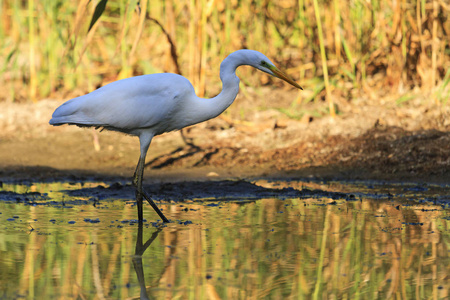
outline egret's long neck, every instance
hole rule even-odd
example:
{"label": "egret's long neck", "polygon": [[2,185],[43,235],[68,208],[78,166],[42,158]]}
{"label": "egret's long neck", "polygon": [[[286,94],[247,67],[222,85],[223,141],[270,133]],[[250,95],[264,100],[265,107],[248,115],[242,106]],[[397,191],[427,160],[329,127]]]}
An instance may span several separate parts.
{"label": "egret's long neck", "polygon": [[206,99],[200,98],[197,99],[197,114],[201,114],[204,119],[203,121],[213,118],[217,116],[227,109],[233,102],[238,94],[239,88],[239,84],[240,80],[235,73],[237,67],[243,64],[239,57],[236,57],[231,54],[226,58],[222,61],[220,68],[220,76],[222,83],[222,91],[216,96],[210,99]]}

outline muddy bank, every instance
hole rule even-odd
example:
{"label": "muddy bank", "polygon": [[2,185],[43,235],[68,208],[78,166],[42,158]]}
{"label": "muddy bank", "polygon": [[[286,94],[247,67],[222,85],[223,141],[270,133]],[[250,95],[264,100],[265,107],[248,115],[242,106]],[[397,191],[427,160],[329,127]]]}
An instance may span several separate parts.
{"label": "muddy bank", "polygon": [[[354,179],[379,179],[391,181],[447,182],[450,177],[450,142],[449,107],[417,105],[412,101],[400,107],[388,103],[383,107],[364,100],[352,104],[340,103],[340,115],[334,119],[328,116],[316,117],[305,112],[320,107],[320,103],[307,104],[303,117],[298,119],[289,118],[277,109],[287,107],[296,95],[289,91],[274,92],[265,90],[266,99],[256,96],[245,99],[237,99],[230,111],[221,117],[183,130],[184,140],[178,131],[155,137],[148,154],[145,178],[147,182],[197,180],[216,178],[291,177],[297,178]],[[137,138],[113,132],[102,132],[70,126],[52,127],[47,124],[53,110],[62,102],[48,100],[33,104],[0,103],[0,180],[24,180],[39,181],[94,178],[98,179],[131,178],[139,155]],[[273,103],[273,107],[262,110],[255,110],[261,103]]]}

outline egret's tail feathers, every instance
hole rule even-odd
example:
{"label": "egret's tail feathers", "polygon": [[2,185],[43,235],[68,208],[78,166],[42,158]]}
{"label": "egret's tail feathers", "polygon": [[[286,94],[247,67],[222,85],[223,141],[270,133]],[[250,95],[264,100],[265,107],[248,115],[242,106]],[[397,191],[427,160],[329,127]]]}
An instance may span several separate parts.
{"label": "egret's tail feathers", "polygon": [[96,121],[91,119],[92,118],[87,118],[81,109],[83,101],[82,97],[72,99],[66,102],[57,108],[53,113],[52,118],[48,124],[56,126],[66,124],[73,124],[83,126],[94,126],[98,125]]}
{"label": "egret's tail feathers", "polygon": [[96,123],[98,122],[87,121],[83,119],[78,119],[71,116],[64,116],[62,117],[53,117],[49,122],[49,124],[55,126],[59,126],[65,124],[84,126],[90,127],[88,126],[103,126]]}

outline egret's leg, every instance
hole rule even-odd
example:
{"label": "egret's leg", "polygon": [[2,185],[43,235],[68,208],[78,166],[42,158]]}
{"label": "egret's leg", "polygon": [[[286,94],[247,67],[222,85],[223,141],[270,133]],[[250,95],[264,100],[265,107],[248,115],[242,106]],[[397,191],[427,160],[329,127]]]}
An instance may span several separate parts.
{"label": "egret's leg", "polygon": [[143,222],[143,199],[142,186],[143,166],[142,159],[140,158],[135,171],[133,178],[133,185],[135,186],[136,190],[136,199],[138,211],[138,218],[139,222]]}
{"label": "egret's leg", "polygon": [[145,158],[140,157],[138,164],[133,177],[133,184],[136,189],[136,198],[138,210],[138,218],[139,222],[143,222],[143,198],[145,198],[155,211],[161,218],[163,222],[168,223],[169,221],[153,201],[143,189],[142,183],[143,179],[144,167]]}
{"label": "egret's leg", "polygon": [[148,131],[144,131],[139,135],[140,145],[140,158],[133,177],[133,184],[136,189],[136,197],[138,209],[138,218],[141,223],[143,220],[143,198],[145,198],[152,207],[161,218],[164,222],[168,223],[169,221],[148,195],[145,192],[142,185],[144,169],[145,162],[145,158],[153,136],[152,132]]}

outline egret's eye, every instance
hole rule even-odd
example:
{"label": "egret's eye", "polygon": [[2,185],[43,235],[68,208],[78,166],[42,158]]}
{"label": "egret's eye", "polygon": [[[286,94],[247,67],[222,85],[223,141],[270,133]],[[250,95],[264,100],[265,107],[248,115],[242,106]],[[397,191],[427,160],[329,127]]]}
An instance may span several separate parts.
{"label": "egret's eye", "polygon": [[267,66],[267,65],[266,61],[261,61],[261,65],[265,67]]}

